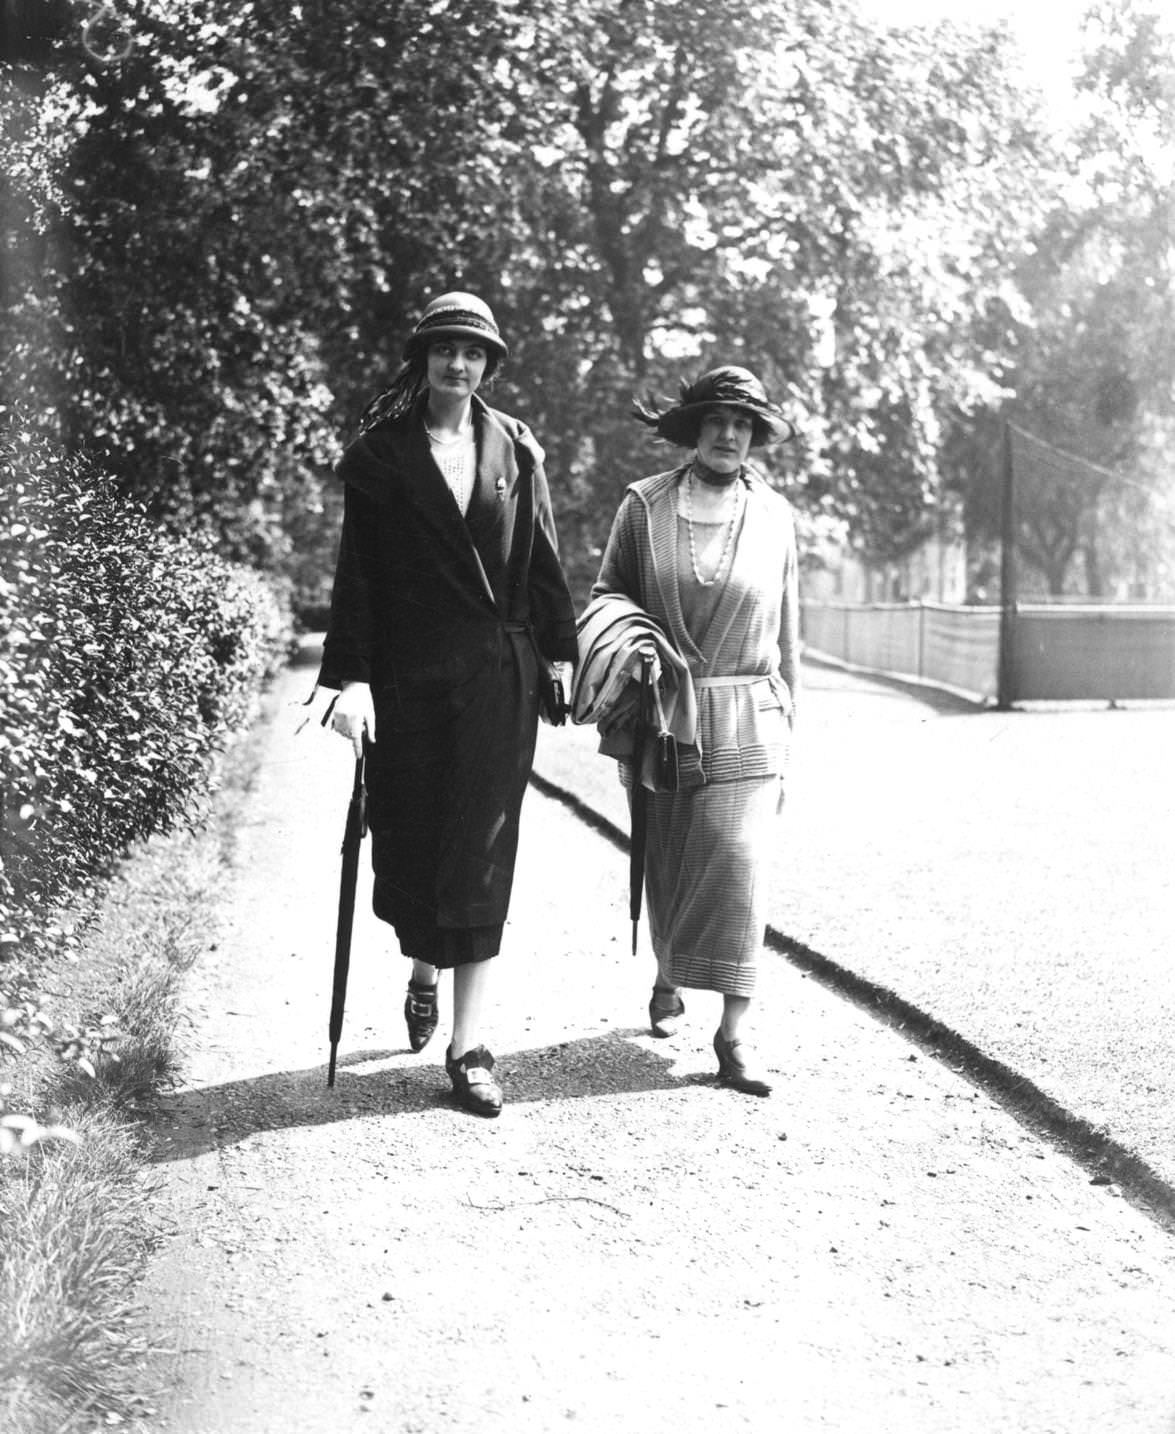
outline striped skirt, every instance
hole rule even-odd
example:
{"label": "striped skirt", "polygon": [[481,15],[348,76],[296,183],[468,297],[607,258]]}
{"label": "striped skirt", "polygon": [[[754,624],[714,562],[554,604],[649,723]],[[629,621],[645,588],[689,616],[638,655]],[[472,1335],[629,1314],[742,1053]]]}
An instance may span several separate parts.
{"label": "striped skirt", "polygon": [[779,809],[780,778],[775,774],[696,787],[676,794],[650,793],[645,888],[650,935],[663,983],[739,996],[752,996],[766,927],[771,832]]}

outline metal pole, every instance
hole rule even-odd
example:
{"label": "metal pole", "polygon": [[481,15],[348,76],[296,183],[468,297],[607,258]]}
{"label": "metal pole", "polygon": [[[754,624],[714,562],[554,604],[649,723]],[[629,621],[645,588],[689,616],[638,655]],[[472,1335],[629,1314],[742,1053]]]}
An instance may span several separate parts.
{"label": "metal pole", "polygon": [[916,665],[917,674],[921,679],[925,674],[925,651],[926,603],[924,599],[920,599],[917,632],[917,654]]}
{"label": "metal pole", "polygon": [[1006,420],[1003,426],[1000,524],[1001,563],[1000,576],[1001,610],[999,632],[997,685],[997,709],[1003,711],[1011,710],[1015,699],[1016,574],[1015,567],[1015,489],[1011,426]]}

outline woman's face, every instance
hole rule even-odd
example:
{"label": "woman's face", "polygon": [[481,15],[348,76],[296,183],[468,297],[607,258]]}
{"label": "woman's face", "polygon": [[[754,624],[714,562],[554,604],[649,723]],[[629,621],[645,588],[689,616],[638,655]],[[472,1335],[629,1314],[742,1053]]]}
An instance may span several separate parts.
{"label": "woman's face", "polygon": [[706,467],[717,473],[736,473],[746,460],[753,435],[753,420],[746,412],[730,407],[715,407],[702,416],[697,445],[697,456]]}
{"label": "woman's face", "polygon": [[485,372],[488,356],[487,347],[475,341],[458,338],[444,338],[429,345],[427,361],[427,377],[429,389],[440,395],[456,398],[468,398],[478,389]]}

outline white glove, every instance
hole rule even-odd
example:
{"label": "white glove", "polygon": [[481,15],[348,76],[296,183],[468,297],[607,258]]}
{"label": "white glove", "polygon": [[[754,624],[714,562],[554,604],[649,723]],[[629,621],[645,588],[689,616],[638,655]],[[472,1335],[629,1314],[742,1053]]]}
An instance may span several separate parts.
{"label": "white glove", "polygon": [[335,702],[331,718],[331,728],[351,742],[357,759],[363,754],[363,736],[365,731],[370,742],[375,742],[375,712],[370,686],[367,682],[352,681],[343,683],[341,692]]}

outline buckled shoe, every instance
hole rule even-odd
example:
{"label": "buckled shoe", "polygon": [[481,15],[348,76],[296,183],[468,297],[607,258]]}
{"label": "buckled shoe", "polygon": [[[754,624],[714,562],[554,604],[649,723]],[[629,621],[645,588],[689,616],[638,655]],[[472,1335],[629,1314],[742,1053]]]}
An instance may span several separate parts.
{"label": "buckled shoe", "polygon": [[404,1006],[404,1015],[407,1026],[410,1050],[415,1053],[423,1049],[436,1031],[439,1015],[436,985],[424,985],[410,979]]}
{"label": "buckled shoe", "polygon": [[478,1116],[493,1117],[499,1115],[503,1102],[503,1091],[492,1075],[494,1058],[484,1046],[479,1045],[467,1052],[458,1060],[453,1058],[451,1047],[446,1053],[446,1070],[452,1082],[456,1098],[465,1109]]}

